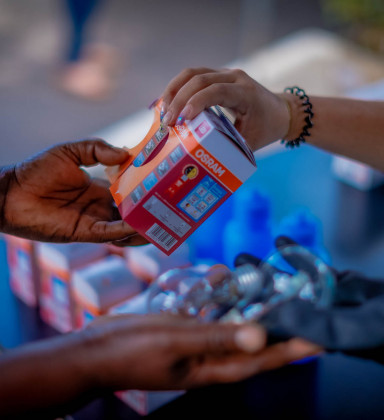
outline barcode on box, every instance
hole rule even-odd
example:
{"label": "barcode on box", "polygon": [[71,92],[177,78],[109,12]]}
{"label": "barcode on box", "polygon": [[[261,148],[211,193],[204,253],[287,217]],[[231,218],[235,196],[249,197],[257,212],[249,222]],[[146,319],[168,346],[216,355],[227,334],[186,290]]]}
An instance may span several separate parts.
{"label": "barcode on box", "polygon": [[146,233],[147,237],[148,236],[157,243],[161,246],[168,251],[171,248],[177,243],[177,240],[171,235],[157,224],[155,223]]}

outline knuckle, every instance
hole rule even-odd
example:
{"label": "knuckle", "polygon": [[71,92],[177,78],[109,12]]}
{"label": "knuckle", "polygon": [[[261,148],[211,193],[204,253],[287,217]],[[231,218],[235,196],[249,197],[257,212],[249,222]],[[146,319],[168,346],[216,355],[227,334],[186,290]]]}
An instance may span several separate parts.
{"label": "knuckle", "polygon": [[238,68],[233,70],[234,75],[238,78],[243,78],[247,76],[247,74],[241,69]]}
{"label": "knuckle", "polygon": [[227,85],[225,84],[215,84],[211,86],[211,90],[213,94],[217,99],[220,103],[223,99],[227,94]]}
{"label": "knuckle", "polygon": [[191,80],[191,81],[195,86],[200,88],[206,86],[208,83],[208,76],[205,74],[201,74],[197,75],[194,75]]}
{"label": "knuckle", "polygon": [[195,68],[196,73],[202,74],[206,73],[210,73],[217,72],[212,69],[207,67],[198,67],[200,68]]}
{"label": "knuckle", "polygon": [[211,88],[215,93],[225,93],[227,89],[226,84],[222,83],[216,83],[218,84],[213,84]]}
{"label": "knuckle", "polygon": [[215,328],[208,336],[208,346],[211,351],[216,352],[223,353],[228,351],[233,350],[234,347],[233,330],[228,328],[224,329],[219,329]]}
{"label": "knuckle", "polygon": [[185,78],[190,78],[194,76],[198,71],[196,68],[186,68],[181,72],[181,76],[183,76]]}

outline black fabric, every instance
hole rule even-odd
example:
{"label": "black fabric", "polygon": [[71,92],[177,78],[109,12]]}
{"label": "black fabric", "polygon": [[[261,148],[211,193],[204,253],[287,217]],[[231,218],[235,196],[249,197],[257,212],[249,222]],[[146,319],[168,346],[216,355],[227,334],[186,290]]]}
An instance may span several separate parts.
{"label": "black fabric", "polygon": [[[339,351],[354,356],[374,360],[384,364],[384,281],[379,279],[368,279],[359,273],[351,271],[338,272],[332,269],[336,279],[336,287],[334,301],[330,308],[316,308],[312,303],[295,298],[273,309],[263,316],[259,321],[267,330],[272,342],[284,340],[294,337],[301,337],[318,344],[330,351]],[[261,261],[250,254],[240,254],[235,261],[235,265],[241,265],[247,263],[259,265]],[[279,238],[276,242],[278,248],[295,244],[288,238]],[[295,261],[288,261],[291,265],[309,272],[309,267],[303,267],[299,258],[295,258]]]}

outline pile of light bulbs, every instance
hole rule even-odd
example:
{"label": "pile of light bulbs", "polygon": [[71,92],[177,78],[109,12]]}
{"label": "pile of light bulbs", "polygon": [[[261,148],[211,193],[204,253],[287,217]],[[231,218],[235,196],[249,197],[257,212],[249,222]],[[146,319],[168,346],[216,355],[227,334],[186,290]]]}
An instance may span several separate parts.
{"label": "pile of light bulbs", "polygon": [[208,321],[216,319],[240,322],[256,320],[275,307],[293,298],[299,298],[311,302],[318,307],[329,307],[332,303],[335,287],[335,278],[330,268],[319,258],[301,246],[295,245],[280,249],[271,255],[258,265],[249,264],[241,265],[231,272],[226,266],[202,267],[192,267],[184,269],[172,269],[161,275],[151,286],[148,297],[148,312],[166,312],[193,317],[203,321]]}

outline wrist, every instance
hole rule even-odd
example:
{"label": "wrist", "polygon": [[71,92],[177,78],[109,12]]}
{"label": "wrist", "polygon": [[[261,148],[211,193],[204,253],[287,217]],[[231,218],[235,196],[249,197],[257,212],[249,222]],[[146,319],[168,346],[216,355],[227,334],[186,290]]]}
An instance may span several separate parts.
{"label": "wrist", "polygon": [[[295,86],[286,88],[282,97],[285,101],[290,112],[291,119],[288,131],[281,141],[284,144],[288,147],[292,148],[300,146],[300,144],[306,142],[306,138],[311,136],[310,132],[313,126],[313,120],[314,114],[312,108],[313,106],[308,96],[303,89],[297,86]],[[302,129],[298,129],[301,125]],[[300,131],[300,134],[296,134]]]}
{"label": "wrist", "polygon": [[276,126],[278,131],[277,132],[275,140],[283,139],[287,134],[287,133],[291,131],[292,117],[292,112],[291,107],[289,103],[283,94],[275,94],[278,99],[279,107],[279,111],[277,115],[278,116],[277,121],[275,121]]}
{"label": "wrist", "polygon": [[86,388],[94,393],[101,393],[106,391],[115,390],[113,386],[113,379],[112,368],[114,360],[112,355],[108,356],[111,349],[111,343],[108,338],[109,334],[108,327],[106,331],[102,328],[91,324],[84,329],[76,333],[79,337],[79,357],[78,362],[81,364],[84,381]]}
{"label": "wrist", "polygon": [[288,117],[288,123],[284,124],[285,130],[280,138],[288,141],[295,139],[300,135],[302,128],[304,124],[305,115],[302,110],[302,102],[299,97],[292,95],[288,93],[281,93],[277,95],[283,102],[285,106]]}
{"label": "wrist", "polygon": [[6,218],[6,212],[7,198],[14,178],[14,174],[15,166],[8,166],[0,168],[0,232],[6,232],[9,227]]}
{"label": "wrist", "polygon": [[74,363],[81,375],[81,379],[82,385],[87,392],[98,393],[106,388],[103,378],[104,365],[103,365],[106,358],[103,348],[103,343],[101,338],[93,328],[88,327],[80,331],[74,333],[74,348],[76,348],[76,358]]}
{"label": "wrist", "polygon": [[16,414],[46,412],[51,410],[57,414],[68,411],[71,407],[83,405],[98,395],[92,386],[84,340],[81,334],[72,333],[45,340],[37,341],[4,353],[0,359],[0,369],[2,373],[2,378],[0,382],[0,412]]}

